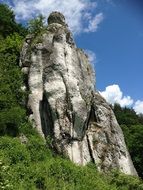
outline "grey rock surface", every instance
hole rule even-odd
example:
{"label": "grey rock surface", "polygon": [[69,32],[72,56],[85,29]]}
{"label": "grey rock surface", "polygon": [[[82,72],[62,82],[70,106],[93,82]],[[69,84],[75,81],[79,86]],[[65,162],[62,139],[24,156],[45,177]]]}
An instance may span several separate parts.
{"label": "grey rock surface", "polygon": [[49,135],[53,140],[53,146],[58,152],[67,156],[75,163],[83,165],[92,162],[96,164],[99,170],[107,171],[116,168],[127,174],[137,175],[125,144],[123,133],[116,120],[114,113],[108,104],[95,89],[95,74],[89,62],[88,57],[83,50],[77,48],[75,44],[71,33],[68,28],[63,15],[57,12],[52,12],[48,19],[49,24],[46,31],[37,36],[27,36],[22,49],[20,63],[22,70],[28,77],[28,83],[27,87],[30,92],[27,105],[30,113],[29,118],[40,134],[46,139]]}

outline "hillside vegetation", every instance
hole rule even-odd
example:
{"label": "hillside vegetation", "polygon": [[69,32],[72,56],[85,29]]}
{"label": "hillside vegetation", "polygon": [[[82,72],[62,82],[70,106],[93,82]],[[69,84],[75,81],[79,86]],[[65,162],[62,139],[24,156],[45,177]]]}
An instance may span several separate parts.
{"label": "hillside vegetation", "polygon": [[135,167],[139,175],[139,176],[143,178],[143,115],[137,115],[135,111],[133,109],[129,108],[121,108],[120,105],[116,104],[115,104],[113,108],[114,112],[119,123],[123,131],[126,143],[130,153],[132,159]]}
{"label": "hillside vegetation", "polygon": [[[26,80],[24,75],[22,74],[18,65],[19,61],[20,52],[24,37],[27,33],[27,29],[16,23],[13,11],[12,11],[6,5],[0,4],[0,51],[0,131],[0,189],[11,190],[58,190],[133,190],[143,190],[143,183],[139,178],[125,175],[117,171],[113,171],[106,174],[97,171],[96,166],[92,164],[82,167],[74,164],[66,158],[58,155],[52,150],[50,148],[50,144],[51,140],[48,138],[46,143],[32,127],[28,120],[26,107],[24,107],[27,95],[21,88]],[[142,160],[141,154],[143,149],[141,144],[142,140],[143,127],[142,118],[137,116],[137,121],[134,123],[129,119],[134,117],[125,116],[124,110],[118,106],[114,107],[117,118],[123,129],[128,147],[136,167],[141,177],[142,175],[143,168],[141,164]],[[128,113],[133,111],[128,109]],[[119,117],[123,114],[122,118]]]}

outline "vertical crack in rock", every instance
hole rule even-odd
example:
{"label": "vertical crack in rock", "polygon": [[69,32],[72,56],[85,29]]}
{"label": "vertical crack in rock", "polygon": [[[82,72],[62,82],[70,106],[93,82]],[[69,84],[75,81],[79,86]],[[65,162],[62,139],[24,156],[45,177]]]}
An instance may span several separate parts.
{"label": "vertical crack in rock", "polygon": [[45,94],[43,94],[43,98],[41,102],[40,100],[40,110],[41,122],[42,130],[44,134],[45,138],[49,136],[53,137],[54,135],[53,133],[54,123],[51,112],[51,109],[49,104],[46,98]]}
{"label": "vertical crack in rock", "polygon": [[121,128],[118,124],[113,112],[108,104],[95,88],[95,76],[87,56],[83,50],[77,48],[70,31],[65,21],[65,17],[60,12],[54,12],[49,15],[47,30],[42,34],[37,36],[29,35],[26,37],[21,54],[20,66],[27,77],[27,87],[30,91],[28,99],[28,105],[30,112],[29,116],[37,130],[45,139],[49,135],[53,141],[53,148],[59,153],[66,155],[74,162],[78,164],[85,165],[91,161],[96,164],[99,170],[108,171],[108,170],[117,168],[123,172],[132,175],[137,175],[126,146]]}
{"label": "vertical crack in rock", "polygon": [[89,152],[91,159],[92,163],[95,163],[94,159],[93,152],[90,142],[88,135],[87,133],[86,137],[87,139],[87,143],[89,151]]}

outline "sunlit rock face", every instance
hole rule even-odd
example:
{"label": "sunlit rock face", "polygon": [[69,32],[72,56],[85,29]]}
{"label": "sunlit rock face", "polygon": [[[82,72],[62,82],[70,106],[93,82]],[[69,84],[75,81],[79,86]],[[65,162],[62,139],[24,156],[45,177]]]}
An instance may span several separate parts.
{"label": "sunlit rock face", "polygon": [[94,162],[99,170],[107,171],[116,168],[127,174],[137,175],[126,147],[122,131],[117,122],[113,111],[105,100],[95,89],[95,76],[87,56],[83,50],[77,48],[75,44],[71,33],[69,30],[64,17],[60,12],[52,12],[48,19],[48,26],[46,31],[36,36],[28,36],[25,40],[21,54],[21,61],[20,63],[22,70],[28,78],[27,84],[27,88],[30,92],[27,105],[29,112],[29,117],[32,121],[38,132],[45,138],[49,137],[52,138],[53,147],[56,151],[69,157],[74,162],[81,165],[84,165],[90,162]]}

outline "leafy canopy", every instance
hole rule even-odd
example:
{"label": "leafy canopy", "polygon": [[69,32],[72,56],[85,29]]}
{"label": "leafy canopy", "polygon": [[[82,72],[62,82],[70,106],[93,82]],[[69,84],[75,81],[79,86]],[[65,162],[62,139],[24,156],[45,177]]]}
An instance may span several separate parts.
{"label": "leafy canopy", "polygon": [[19,33],[20,35],[25,36],[25,35],[27,32],[28,31],[24,28],[23,28],[21,24],[17,24],[15,20],[15,16],[13,11],[5,4],[0,3],[0,35],[4,37],[4,38],[11,34],[13,34],[15,32]]}
{"label": "leafy canopy", "polygon": [[139,176],[143,178],[143,164],[142,166],[143,160],[143,116],[142,114],[138,115],[136,113],[132,108],[121,108],[121,106],[117,104],[115,104],[113,108],[114,111],[117,119],[123,131],[126,143],[130,153],[132,159],[135,167],[139,175]]}
{"label": "leafy canopy", "polygon": [[29,33],[36,35],[40,33],[41,31],[45,29],[45,24],[44,26],[45,20],[45,18],[41,13],[37,18],[30,20],[28,24],[28,29]]}

